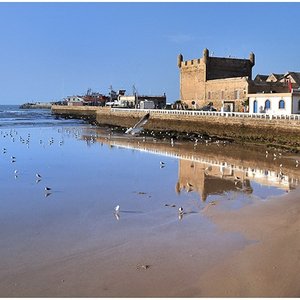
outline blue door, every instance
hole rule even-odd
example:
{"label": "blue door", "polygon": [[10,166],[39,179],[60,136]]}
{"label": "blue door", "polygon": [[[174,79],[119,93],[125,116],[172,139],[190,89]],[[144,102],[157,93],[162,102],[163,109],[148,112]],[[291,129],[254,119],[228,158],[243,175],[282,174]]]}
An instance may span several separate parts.
{"label": "blue door", "polygon": [[257,102],[256,99],[253,103],[253,113],[257,113]]}

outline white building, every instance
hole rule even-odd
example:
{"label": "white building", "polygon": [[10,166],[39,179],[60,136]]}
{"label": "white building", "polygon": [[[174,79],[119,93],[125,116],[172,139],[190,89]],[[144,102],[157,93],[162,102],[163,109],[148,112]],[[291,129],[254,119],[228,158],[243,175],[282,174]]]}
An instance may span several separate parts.
{"label": "white building", "polygon": [[125,107],[134,108],[136,104],[136,96],[134,95],[131,96],[127,95],[129,96],[123,95],[119,95],[118,98],[119,105],[122,107]]}
{"label": "white building", "polygon": [[71,97],[67,97],[66,99],[68,106],[83,106],[84,101],[83,98],[76,96],[69,96]]}
{"label": "white building", "polygon": [[289,93],[266,93],[248,94],[249,100],[249,113],[255,113],[278,114],[286,115],[295,114],[300,114],[300,90],[293,90]]}

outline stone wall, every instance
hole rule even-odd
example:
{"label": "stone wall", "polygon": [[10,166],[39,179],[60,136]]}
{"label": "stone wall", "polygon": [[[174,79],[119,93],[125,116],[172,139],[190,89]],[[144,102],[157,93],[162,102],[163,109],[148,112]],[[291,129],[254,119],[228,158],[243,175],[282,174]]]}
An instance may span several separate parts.
{"label": "stone wall", "polygon": [[217,57],[209,57],[207,64],[207,80],[220,79],[224,78],[245,77],[251,78],[252,70],[252,64],[250,60],[246,59],[221,58]]}
{"label": "stone wall", "polygon": [[[144,129],[163,131],[191,132],[232,139],[242,142],[263,143],[291,147],[300,149],[300,121],[281,119],[274,119],[270,120],[266,119],[228,117],[216,116],[162,115],[154,114],[150,114],[150,118]],[[64,116],[72,115],[74,117],[81,118],[88,117],[95,120],[97,124],[102,125],[120,126],[128,128],[134,125],[141,117],[145,115],[144,111],[139,112],[117,111],[113,112],[108,108],[94,108],[90,109],[86,108],[68,107],[53,106],[52,111],[56,114]]]}

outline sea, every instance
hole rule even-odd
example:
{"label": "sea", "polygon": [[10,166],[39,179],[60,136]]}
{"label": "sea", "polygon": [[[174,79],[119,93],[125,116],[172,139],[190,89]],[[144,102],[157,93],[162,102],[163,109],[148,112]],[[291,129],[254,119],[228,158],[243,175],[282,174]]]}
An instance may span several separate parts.
{"label": "sea", "polygon": [[30,127],[44,126],[42,127],[51,126],[59,126],[63,124],[76,125],[83,123],[79,120],[63,120],[56,117],[52,114],[50,109],[20,109],[20,105],[0,105],[0,127]]}
{"label": "sea", "polygon": [[[299,156],[274,148],[267,151],[200,137],[182,140],[166,136],[129,136],[112,127],[98,127],[82,120],[58,118],[47,109],[21,109],[13,105],[0,105],[0,114],[0,293],[0,297],[120,297],[171,296],[181,289],[178,279],[180,272],[194,271],[187,278],[192,280],[201,275],[201,270],[221,261],[226,253],[241,249],[254,242],[237,232],[223,232],[206,213],[211,210],[235,212],[255,204],[282,199],[288,194],[298,192],[300,174],[297,162]],[[164,284],[165,289],[154,288]],[[166,292],[157,294],[160,289]],[[203,267],[197,268],[198,263]]]}

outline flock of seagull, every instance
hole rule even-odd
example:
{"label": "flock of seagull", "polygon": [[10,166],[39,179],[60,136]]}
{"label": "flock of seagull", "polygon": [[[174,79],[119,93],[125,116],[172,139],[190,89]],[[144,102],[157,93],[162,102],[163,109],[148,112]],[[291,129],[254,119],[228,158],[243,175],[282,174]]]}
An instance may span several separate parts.
{"label": "flock of seagull", "polygon": [[[0,136],[2,136],[2,138],[10,138],[12,143],[16,143],[14,142],[18,141],[22,144],[25,144],[29,149],[31,138],[31,137],[30,133],[28,133],[26,138],[22,137],[18,132],[16,129],[10,129],[9,132],[1,130],[0,132]],[[45,186],[44,189],[45,193],[45,197],[48,197],[52,192],[52,188],[48,186]],[[38,173],[35,174],[36,179],[36,183],[39,183],[42,179],[42,175]],[[11,155],[10,158],[11,163],[14,164],[17,162],[17,158],[15,155]],[[20,175],[19,169],[15,169],[13,173],[16,180]],[[2,154],[4,155],[8,154],[9,150],[5,147],[3,147],[2,150]],[[55,138],[51,137],[48,142],[49,145],[52,145],[54,143],[54,139]],[[43,144],[43,140],[39,140],[39,144]],[[59,141],[59,145],[63,145],[63,141]],[[19,136],[18,140],[17,137],[17,136]]]}
{"label": "flock of seagull", "polygon": [[[144,116],[132,127],[128,128],[125,132],[126,134],[136,135],[143,131],[145,124],[149,121],[150,115],[149,113]],[[198,135],[197,137],[193,136],[191,138],[194,142],[194,149],[198,144],[199,140],[204,142],[206,146],[213,142],[212,138],[208,137],[206,140],[202,135]],[[14,128],[8,132],[0,132],[2,137],[10,137],[12,142],[15,142],[17,139],[18,133]],[[24,144],[29,148],[30,142],[30,133],[28,133],[27,138],[19,137],[19,141]],[[120,205],[117,205],[114,210],[115,216],[119,221],[120,213]],[[52,192],[51,188],[47,186],[44,187],[45,192],[45,196],[49,196]],[[179,207],[178,211],[179,219],[181,219],[184,213],[185,213],[183,207]],[[42,175],[36,172],[36,183],[40,182],[42,179]],[[214,141],[219,147],[222,143],[224,145],[228,142],[219,140]],[[277,154],[280,159],[282,154],[280,153],[273,153],[273,160],[277,160]],[[11,155],[11,163],[16,163],[17,159],[16,155]],[[174,137],[170,137],[170,142],[172,147],[175,145]],[[49,141],[48,141],[50,146],[54,143],[54,139],[52,136]],[[15,178],[17,178],[20,172],[16,169],[14,171]],[[7,154],[8,150],[7,148],[3,148],[2,151],[3,154]],[[161,161],[160,164],[160,168],[165,168],[165,163]],[[282,168],[282,164],[280,164],[280,175],[283,176]],[[297,168],[300,162],[296,159],[296,166]],[[241,180],[239,178],[235,178],[235,183]],[[270,155],[268,151],[266,151],[266,158]],[[209,170],[210,172],[209,166],[205,171],[206,174]],[[60,146],[64,143],[60,140],[59,144]],[[155,135],[154,131],[150,132],[153,136]],[[40,144],[43,144],[43,140],[39,140]],[[189,135],[187,132],[187,138]]]}
{"label": "flock of seagull", "polygon": [[[25,139],[20,135],[18,140],[17,137],[20,134],[14,128],[8,132],[0,130],[0,135],[4,138],[10,138],[14,144],[17,140],[23,144],[25,144],[29,149],[31,138],[30,132]],[[138,126],[134,126],[133,129],[133,135],[142,129],[140,126],[143,126],[148,120],[149,116],[145,116],[147,117],[138,122]],[[120,218],[120,205],[117,205],[114,210],[115,216],[118,221]],[[52,192],[52,188],[46,185],[44,188],[45,193],[45,197],[48,197]],[[39,173],[35,173],[36,183],[39,183],[44,177]],[[184,211],[183,207],[179,207],[178,212],[179,219],[181,219],[185,212]],[[10,158],[11,163],[14,164],[17,162],[17,158],[15,155],[11,155]],[[6,155],[10,152],[6,147],[2,147],[2,155]],[[20,174],[19,170],[15,168],[14,174],[16,180]],[[48,144],[51,145],[54,143],[54,138],[52,137],[48,140]],[[160,168],[164,168],[166,165],[164,161],[160,161]],[[43,140],[39,140],[39,144],[44,144]],[[58,145],[62,145],[64,141],[60,141]],[[167,203],[165,206],[169,206]],[[172,207],[176,207],[173,204]],[[75,136],[78,138],[78,135]]]}

